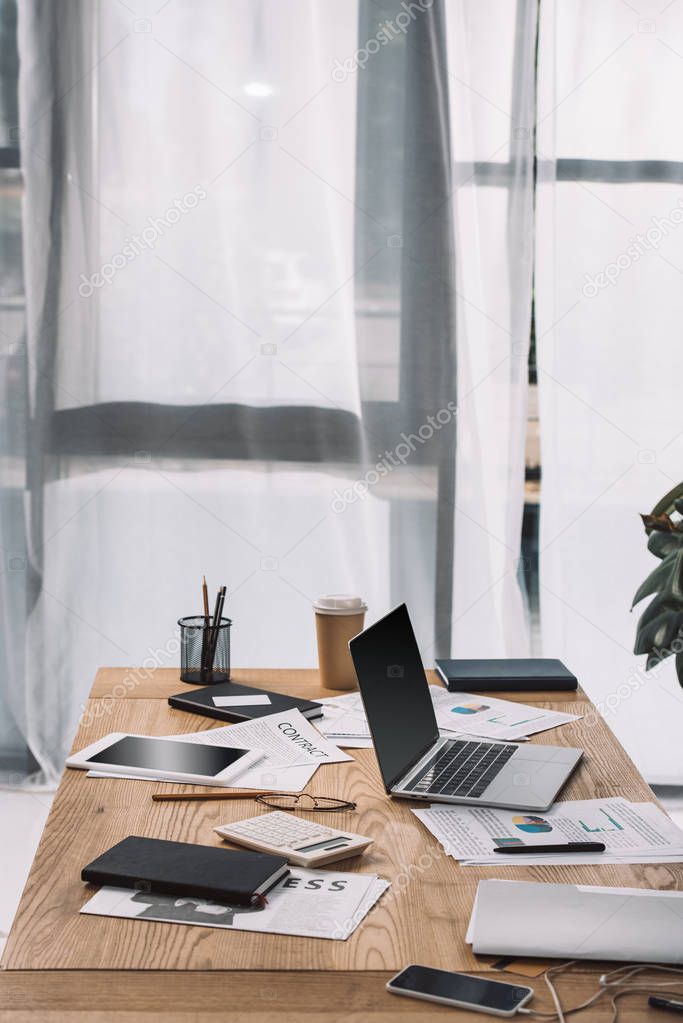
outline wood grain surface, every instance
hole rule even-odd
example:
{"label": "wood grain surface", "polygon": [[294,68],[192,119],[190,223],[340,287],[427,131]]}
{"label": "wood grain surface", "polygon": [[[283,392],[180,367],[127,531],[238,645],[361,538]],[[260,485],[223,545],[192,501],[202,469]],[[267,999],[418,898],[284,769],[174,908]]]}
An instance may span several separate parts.
{"label": "wood grain surface", "polygon": [[[448,969],[491,970],[491,963],[475,958],[463,940],[477,883],[484,876],[666,889],[682,887],[683,864],[543,867],[461,867],[446,855],[410,811],[411,804],[386,798],[372,750],[352,750],[353,762],[319,769],[307,790],[352,799],[359,805],[357,811],[336,815],[334,823],[373,836],[374,844],[363,857],[340,864],[339,870],[374,872],[390,880],[393,886],[347,942],[181,926],[175,924],[81,916],[78,911],[95,889],[80,882],[81,867],[125,835],[134,834],[219,845],[213,826],[260,812],[253,800],[218,803],[153,803],[152,792],[189,790],[187,786],[117,779],[88,779],[84,772],[67,770],[54,801],[5,950],[0,977],[0,1010],[10,1009],[17,1023],[25,1012],[38,1012],[43,1019],[97,1019],[98,991],[116,992],[117,1020],[144,1010],[145,1018],[200,1019],[220,1012],[226,976],[206,971],[230,971],[230,991],[252,991],[241,1003],[238,1019],[290,1018],[269,1003],[268,988],[285,993],[294,1019],[332,1019],[329,998],[342,999],[352,1017],[381,1019],[403,1014],[420,1020],[443,1010],[383,993],[385,979],[411,961]],[[165,697],[184,688],[176,672],[162,668],[131,689],[124,680],[129,669],[101,669],[72,748],[79,749],[113,730],[163,735],[221,726],[219,722],[169,708]],[[655,798],[609,729],[580,694],[529,694],[528,701],[585,715],[582,719],[535,737],[533,741],[584,747],[585,759],[561,795],[569,799],[619,794],[638,801]],[[315,672],[245,670],[234,674],[241,681],[299,695],[320,695]],[[581,985],[592,992],[600,967],[585,963],[570,989],[570,1003]],[[628,998],[623,1019],[646,1018],[641,1001],[638,1016],[632,1015]],[[597,1010],[578,1019],[609,1019],[607,1011]],[[60,978],[59,985],[42,985],[43,977]],[[182,998],[168,1000],[172,990],[185,993]]]}
{"label": "wood grain surface", "polygon": [[[107,971],[10,971],[0,974],[0,1019],[5,1023],[135,1023],[222,1023],[335,1023],[341,1019],[348,1023],[392,1023],[397,1020],[407,1023],[491,1023],[492,1016],[390,995],[384,988],[391,973],[372,970],[354,973],[298,972],[218,972],[114,973]],[[564,1009],[580,1004],[597,991],[596,971],[578,970],[556,980]],[[620,1002],[620,1023],[675,1023],[676,1016],[647,1008],[647,993],[631,994]],[[533,1007],[549,1013],[553,1007],[542,979],[529,981],[504,972],[495,978],[534,987]],[[612,1019],[609,1001],[604,997],[593,1007],[570,1018],[577,1023],[608,1023]]]}

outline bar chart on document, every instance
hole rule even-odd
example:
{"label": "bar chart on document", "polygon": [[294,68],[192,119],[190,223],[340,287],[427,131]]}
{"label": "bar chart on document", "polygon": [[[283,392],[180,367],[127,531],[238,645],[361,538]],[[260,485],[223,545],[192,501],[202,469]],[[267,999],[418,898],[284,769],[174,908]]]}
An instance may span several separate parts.
{"label": "bar chart on document", "polygon": [[600,808],[597,813],[598,819],[594,826],[579,818],[577,822],[583,831],[589,834],[597,834],[615,831],[623,831],[624,827],[609,813],[604,808]]}

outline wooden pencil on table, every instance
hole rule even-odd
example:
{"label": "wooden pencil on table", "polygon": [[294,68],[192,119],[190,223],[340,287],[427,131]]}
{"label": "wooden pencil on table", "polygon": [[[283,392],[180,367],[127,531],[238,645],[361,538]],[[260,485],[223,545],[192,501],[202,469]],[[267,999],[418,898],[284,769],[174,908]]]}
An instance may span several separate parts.
{"label": "wooden pencil on table", "polygon": [[229,792],[195,793],[156,793],[152,795],[152,800],[159,802],[169,802],[192,801],[215,800],[246,799],[254,799],[258,796],[262,796],[278,794],[273,792],[243,791],[234,791]]}

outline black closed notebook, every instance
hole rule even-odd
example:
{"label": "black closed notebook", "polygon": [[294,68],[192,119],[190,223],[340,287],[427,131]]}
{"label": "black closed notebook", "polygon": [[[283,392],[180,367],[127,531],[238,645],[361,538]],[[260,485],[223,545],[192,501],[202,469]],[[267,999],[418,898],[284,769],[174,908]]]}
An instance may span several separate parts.
{"label": "black closed notebook", "polygon": [[[232,682],[225,682],[183,692],[169,697],[167,702],[175,708],[230,722],[245,721],[297,708],[307,720],[322,716],[323,706],[319,703]],[[217,707],[214,703],[214,697],[252,697],[257,695],[266,695],[270,701],[262,704],[234,703],[226,707]]]}
{"label": "black closed notebook", "polygon": [[82,869],[81,880],[98,885],[106,885],[143,891],[198,897],[245,906],[256,902],[290,871],[285,858],[253,851],[235,851],[222,848],[134,836],[128,836]]}
{"label": "black closed notebook", "polygon": [[450,691],[472,692],[487,691],[576,690],[578,683],[575,676],[559,659],[537,658],[520,658],[516,659],[437,659],[435,663],[436,669]]}

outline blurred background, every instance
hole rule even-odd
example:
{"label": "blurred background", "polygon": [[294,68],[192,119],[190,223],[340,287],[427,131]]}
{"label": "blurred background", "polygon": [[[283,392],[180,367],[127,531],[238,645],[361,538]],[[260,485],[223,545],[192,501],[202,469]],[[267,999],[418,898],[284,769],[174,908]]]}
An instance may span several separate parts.
{"label": "blurred background", "polygon": [[0,551],[0,763],[4,787],[53,787],[98,665],[177,665],[177,618],[200,611],[200,579],[226,584],[236,666],[315,666],[312,601],[323,592],[354,592],[368,600],[370,621],[407,600],[427,666],[438,656],[552,656],[570,666],[649,781],[683,785],[683,695],[671,657],[646,676],[643,657],[633,654],[636,623],[630,600],[655,562],[639,517],[681,482],[683,435],[678,377],[683,296],[683,130],[678,107],[683,85],[683,5],[618,0],[403,0],[166,0],[0,0]]}

